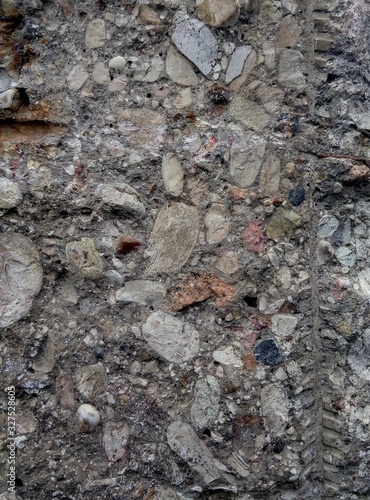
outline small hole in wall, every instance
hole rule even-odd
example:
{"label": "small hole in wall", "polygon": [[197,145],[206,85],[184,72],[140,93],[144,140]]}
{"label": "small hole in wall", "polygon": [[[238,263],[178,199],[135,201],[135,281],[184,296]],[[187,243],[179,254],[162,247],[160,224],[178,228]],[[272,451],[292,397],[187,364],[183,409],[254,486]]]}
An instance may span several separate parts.
{"label": "small hole in wall", "polygon": [[246,295],[243,300],[245,301],[248,306],[255,308],[257,308],[258,304],[258,298],[253,296],[250,296]]}
{"label": "small hole in wall", "polygon": [[203,435],[210,437],[211,437],[211,431],[208,429],[204,429],[203,431]]}

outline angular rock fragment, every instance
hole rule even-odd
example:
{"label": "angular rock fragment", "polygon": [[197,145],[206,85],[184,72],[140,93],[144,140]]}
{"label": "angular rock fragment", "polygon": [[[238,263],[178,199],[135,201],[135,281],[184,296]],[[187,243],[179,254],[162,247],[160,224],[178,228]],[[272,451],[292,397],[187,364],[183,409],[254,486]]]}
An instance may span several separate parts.
{"label": "angular rock fragment", "polygon": [[151,314],[147,319],[142,328],[142,332],[145,339],[154,350],[168,361],[176,363],[182,363],[191,359],[197,355],[199,351],[199,334],[189,323],[185,323],[179,319],[165,312],[158,311]]}
{"label": "angular rock fragment", "polygon": [[243,229],[243,239],[244,243],[247,247],[249,249],[258,253],[264,252],[265,248],[265,242],[262,228],[261,224],[257,221],[253,221]]}
{"label": "angular rock fragment", "polygon": [[326,215],[320,220],[317,229],[317,236],[320,238],[327,238],[333,235],[337,229],[339,225],[339,220],[334,216],[330,215]]}
{"label": "angular rock fragment", "polygon": [[67,77],[67,82],[69,87],[72,91],[76,91],[80,89],[84,84],[88,78],[89,76],[88,74],[82,65],[75,65],[70,72]]}
{"label": "angular rock fragment", "polygon": [[128,303],[133,302],[148,306],[152,306],[157,303],[162,301],[166,294],[166,288],[160,283],[146,280],[127,281],[122,289],[117,290],[116,295],[116,300],[119,302],[124,302]]}
{"label": "angular rock fragment", "polygon": [[281,49],[279,57],[278,70],[278,79],[279,83],[285,87],[290,87],[299,90],[303,90],[306,84],[306,80],[302,72],[302,65],[303,57],[302,53],[296,50],[288,49]]}
{"label": "angular rock fragment", "polygon": [[239,368],[243,366],[243,361],[235,354],[234,349],[232,346],[230,346],[223,350],[217,350],[213,352],[213,359],[218,362],[225,365],[230,366],[232,366],[236,368]]}
{"label": "angular rock fragment", "polygon": [[235,140],[231,146],[230,169],[230,174],[236,184],[240,187],[245,188],[251,186],[256,180],[260,171],[266,146],[266,140],[262,137],[247,131],[242,137]]}
{"label": "angular rock fragment", "polygon": [[0,208],[4,209],[8,209],[13,208],[19,205],[22,201],[23,196],[19,187],[17,183],[8,179],[4,177],[0,177]]}
{"label": "angular rock fragment", "polygon": [[199,438],[191,426],[185,422],[179,421],[175,421],[167,428],[167,440],[170,448],[188,463],[189,467],[198,473],[206,485],[218,480],[225,480],[230,483],[231,476],[221,470],[222,464],[217,461],[207,446]]}
{"label": "angular rock fragment", "polygon": [[86,398],[91,401],[95,400],[97,396],[98,396],[107,390],[108,385],[108,381],[106,373],[102,363],[98,363],[94,365],[83,366],[79,369],[76,375],[76,385],[79,392]]}
{"label": "angular rock fragment", "polygon": [[164,207],[160,210],[152,231],[149,242],[149,248],[148,252],[152,259],[152,261],[148,268],[150,274],[163,272],[168,273],[172,272],[180,268],[186,263],[192,252],[197,241],[199,228],[199,216],[196,208],[182,203],[175,203]]}
{"label": "angular rock fragment", "polygon": [[220,392],[220,388],[216,378],[210,375],[205,378],[198,380],[195,386],[195,398],[191,408],[191,419],[196,430],[213,427],[212,426],[217,417],[219,409]]}
{"label": "angular rock fragment", "polygon": [[53,339],[49,336],[48,336],[42,346],[40,350],[36,356],[33,360],[32,364],[33,370],[44,373],[50,373],[53,369],[54,365],[55,347]]}
{"label": "angular rock fragment", "polygon": [[205,217],[206,237],[208,243],[213,244],[219,243],[225,239],[228,233],[229,227],[229,213],[227,209],[223,205],[219,204],[213,204],[207,212]]}
{"label": "angular rock fragment", "polygon": [[176,83],[186,86],[193,86],[198,84],[199,80],[195,72],[191,63],[171,45],[170,46],[167,51],[166,64],[166,71],[170,79]]}
{"label": "angular rock fragment", "polygon": [[233,26],[237,21],[239,16],[240,10],[239,0],[196,0],[196,12],[200,20],[211,26],[220,27],[224,28]]}
{"label": "angular rock fragment", "polygon": [[284,314],[274,314],[271,319],[271,330],[277,335],[281,337],[290,337],[294,332],[296,328],[298,321],[298,317],[294,315]]}
{"label": "angular rock fragment", "polygon": [[278,208],[271,218],[267,227],[266,233],[269,238],[276,241],[290,240],[294,230],[300,225],[302,218],[295,212],[291,210],[287,210],[282,208]]}
{"label": "angular rock fragment", "polygon": [[361,333],[358,337],[353,344],[349,352],[348,356],[348,360],[349,364],[354,372],[362,379],[370,381],[370,328]]}
{"label": "angular rock fragment", "polygon": [[180,52],[197,66],[200,71],[206,76],[211,72],[216,62],[218,50],[218,46],[217,41],[210,30],[200,21],[196,19],[191,19],[182,22],[177,26],[172,36],[172,41]]}
{"label": "angular rock fragment", "polygon": [[236,96],[232,101],[230,107],[230,112],[232,116],[235,120],[239,121],[243,124],[249,129],[256,131],[259,131],[266,127],[270,122],[270,117],[262,106],[255,102],[249,99],[240,96]]}
{"label": "angular rock fragment", "polygon": [[68,262],[80,270],[83,276],[90,279],[97,279],[102,276],[103,268],[103,263],[99,253],[96,251],[94,241],[92,238],[83,237],[80,241],[75,241],[71,242],[66,245],[66,257]]}
{"label": "angular rock fragment", "polygon": [[262,388],[261,393],[261,411],[267,431],[275,435],[279,435],[284,429],[288,421],[289,401],[286,392],[280,383],[272,383]]}
{"label": "angular rock fragment", "polygon": [[355,248],[351,247],[345,247],[341,246],[335,251],[335,255],[341,264],[347,267],[353,267],[355,264],[357,259],[356,252]]}
{"label": "angular rock fragment", "polygon": [[109,461],[110,462],[116,462],[120,460],[125,457],[126,453],[126,448],[128,440],[129,434],[129,429],[128,425],[122,422],[115,422],[109,421],[104,423],[102,431],[102,445]]}
{"label": "angular rock fragment", "polygon": [[95,190],[95,196],[101,199],[106,204],[116,208],[120,208],[138,216],[141,217],[145,215],[145,208],[142,202],[142,199],[139,193],[132,187],[125,183],[112,183],[110,184],[99,184]]}
{"label": "angular rock fragment", "polygon": [[174,196],[178,196],[182,193],[183,187],[183,182],[184,172],[182,167],[179,161],[173,153],[169,153],[164,156],[162,163],[162,175],[164,183],[166,189],[170,194]]}
{"label": "angular rock fragment", "polygon": [[227,70],[225,79],[225,83],[228,84],[241,74],[243,71],[245,62],[250,54],[251,54],[253,49],[250,45],[246,45],[237,48],[233,53],[230,60]]}
{"label": "angular rock fragment", "polygon": [[254,355],[259,362],[265,365],[270,366],[275,366],[284,363],[284,358],[281,353],[275,341],[271,339],[261,341],[253,350]]}
{"label": "angular rock fragment", "polygon": [[95,19],[89,23],[85,35],[85,43],[87,48],[97,48],[102,47],[105,43],[106,38],[105,27],[105,22],[101,19]]}
{"label": "angular rock fragment", "polygon": [[169,300],[170,308],[175,311],[180,310],[190,305],[212,298],[212,299],[217,307],[226,307],[232,303],[235,299],[236,294],[234,286],[225,282],[212,272],[203,272],[198,274],[190,276],[183,282],[178,285],[177,290],[170,295]]}
{"label": "angular rock fragment", "polygon": [[274,196],[278,194],[280,182],[281,168],[281,162],[279,158],[274,155],[270,155],[267,159],[263,165],[261,171],[260,181],[260,185],[261,189],[265,196]]}
{"label": "angular rock fragment", "polygon": [[27,315],[32,306],[34,297],[40,292],[42,286],[43,272],[40,262],[37,250],[30,239],[22,235],[15,233],[4,233],[0,235],[0,328],[4,328]]}

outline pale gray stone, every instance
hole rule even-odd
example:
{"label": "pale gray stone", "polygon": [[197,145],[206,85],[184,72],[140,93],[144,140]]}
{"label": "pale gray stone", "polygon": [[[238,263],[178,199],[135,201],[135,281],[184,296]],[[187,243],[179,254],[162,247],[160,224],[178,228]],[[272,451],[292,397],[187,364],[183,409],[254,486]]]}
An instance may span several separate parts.
{"label": "pale gray stone", "polygon": [[89,76],[88,74],[82,65],[75,65],[67,77],[67,82],[69,87],[72,91],[76,91],[80,89],[84,84],[88,78]]}
{"label": "pale gray stone", "polygon": [[114,56],[109,62],[109,67],[115,70],[117,70],[119,71],[124,69],[127,63],[126,59],[122,56]]}
{"label": "pale gray stone", "polygon": [[182,193],[183,189],[183,182],[184,172],[180,162],[174,153],[169,153],[164,156],[162,163],[162,175],[165,187],[168,193],[174,196],[178,196]]}
{"label": "pale gray stone", "polygon": [[350,349],[348,356],[348,361],[350,366],[355,373],[362,379],[370,381],[370,329],[366,329],[363,333],[359,334],[357,338]]}
{"label": "pale gray stone", "polygon": [[230,107],[230,112],[232,116],[235,120],[239,121],[249,129],[256,131],[259,131],[265,128],[270,122],[270,117],[263,107],[257,103],[249,99],[240,96],[236,96],[232,101]]}
{"label": "pale gray stone", "polygon": [[282,385],[279,383],[271,383],[262,388],[261,393],[261,414],[263,417],[266,430],[274,435],[278,435],[283,432],[288,422],[289,402],[286,392]]}
{"label": "pale gray stone", "polygon": [[161,74],[165,67],[165,63],[159,55],[155,55],[151,61],[148,69],[143,80],[147,82],[152,83],[158,80]]}
{"label": "pale gray stone", "polygon": [[227,70],[225,79],[225,83],[228,84],[242,73],[244,68],[244,64],[248,57],[251,53],[253,49],[250,45],[246,45],[237,48],[233,53],[230,60]]}
{"label": "pale gray stone", "polygon": [[99,184],[95,190],[95,196],[102,200],[102,202],[113,207],[120,208],[128,212],[141,217],[145,216],[145,208],[141,200],[142,199],[139,193],[132,187],[125,183],[113,183],[111,184]]}
{"label": "pale gray stone", "polygon": [[281,170],[281,163],[280,159],[275,155],[269,155],[267,159],[264,163],[261,170],[260,185],[262,191],[265,196],[275,196],[279,193]]}
{"label": "pale gray stone", "polygon": [[283,338],[291,336],[295,331],[298,322],[298,318],[294,315],[282,314],[274,314],[271,319],[271,330],[278,336]]}
{"label": "pale gray stone", "polygon": [[302,72],[302,66],[303,56],[300,51],[289,49],[281,49],[279,52],[278,75],[278,80],[280,84],[286,87],[294,88],[298,90],[302,90],[306,85],[306,80]]}
{"label": "pale gray stone", "polygon": [[188,423],[180,421],[175,421],[168,426],[167,433],[167,440],[170,448],[188,463],[189,467],[198,473],[202,478],[206,485],[214,481],[223,479],[229,476],[220,469],[221,464],[215,458],[209,449],[198,437],[194,430]]}
{"label": "pale gray stone", "polygon": [[233,26],[237,22],[240,11],[240,5],[239,0],[196,0],[196,11],[199,18],[202,22],[211,26],[220,27],[224,28]]}
{"label": "pale gray stone", "polygon": [[148,254],[152,260],[148,268],[148,273],[169,273],[181,268],[188,260],[192,252],[197,241],[199,229],[199,216],[196,207],[190,206],[183,203],[173,203],[162,208],[159,213],[153,228],[149,241]]}
{"label": "pale gray stone", "polygon": [[195,64],[202,73],[206,76],[210,73],[215,65],[217,59],[218,47],[217,40],[209,29],[200,21],[196,19],[191,19],[182,22],[177,26],[172,36],[172,41],[179,51]]}
{"label": "pale gray stone", "polygon": [[177,51],[173,45],[170,45],[167,52],[166,63],[166,71],[170,79],[176,83],[186,86],[193,86],[198,84],[199,80],[193,68],[191,63],[181,54]]}
{"label": "pale gray stone", "polygon": [[317,260],[319,264],[323,264],[324,263],[331,258],[334,253],[334,249],[330,243],[324,240],[320,240],[316,248],[316,254]]}
{"label": "pale gray stone", "polygon": [[94,241],[93,239],[86,237],[82,237],[80,241],[72,241],[66,245],[66,257],[67,261],[79,270],[84,277],[91,279],[97,279],[102,276],[103,268],[103,263],[99,253],[96,251]]}
{"label": "pale gray stone", "polygon": [[0,208],[4,209],[8,209],[13,208],[19,205],[22,201],[23,197],[20,189],[17,183],[8,179],[4,177],[0,177]]}
{"label": "pale gray stone", "polygon": [[9,89],[5,91],[0,93],[0,109],[8,109],[12,107],[13,100],[18,92],[17,89]]}
{"label": "pale gray stone", "polygon": [[84,366],[80,368],[77,372],[76,377],[76,385],[79,392],[86,398],[91,401],[95,400],[96,398],[107,390],[108,384],[108,379],[104,368],[101,363],[96,363],[98,364]]}
{"label": "pale gray stone", "polygon": [[30,239],[22,235],[14,233],[5,233],[0,235],[0,328],[5,328],[28,314],[32,306],[34,297],[40,292],[42,286],[43,272],[40,262],[37,250]]}
{"label": "pale gray stone", "polygon": [[317,236],[320,238],[327,238],[333,235],[337,229],[339,225],[339,221],[335,216],[329,215],[324,216],[320,219],[317,230]]}
{"label": "pale gray stone", "polygon": [[105,22],[101,19],[95,19],[88,24],[87,29],[85,35],[85,43],[87,48],[97,48],[102,47],[105,43],[106,37],[105,26]]}
{"label": "pale gray stone", "polygon": [[219,411],[220,389],[217,379],[209,374],[207,377],[197,381],[195,387],[195,398],[191,408],[191,418],[195,428],[198,430],[212,427],[217,417]]}
{"label": "pale gray stone", "polygon": [[151,306],[163,300],[166,295],[166,289],[161,283],[147,280],[135,280],[126,282],[123,288],[116,291],[116,300],[120,302],[128,302],[126,303],[135,302],[144,305]]}
{"label": "pale gray stone", "polygon": [[266,146],[266,140],[262,137],[251,132],[246,132],[244,136],[234,141],[231,147],[230,156],[230,174],[237,185],[243,188],[251,186],[256,180],[259,174],[263,160]]}
{"label": "pale gray stone", "polygon": [[347,267],[352,267],[355,265],[357,258],[356,253],[356,249],[353,247],[344,247],[342,246],[337,249],[335,253],[336,257],[342,265],[346,266]]}
{"label": "pale gray stone", "polygon": [[213,204],[207,212],[205,217],[206,237],[208,243],[213,244],[219,243],[225,239],[228,233],[229,229],[229,217],[230,215],[227,209],[223,205],[219,204]]}
{"label": "pale gray stone", "polygon": [[96,83],[101,85],[108,86],[110,83],[110,76],[108,68],[106,68],[103,62],[99,62],[95,64],[93,71],[93,79]]}
{"label": "pale gray stone", "polygon": [[192,325],[184,322],[180,319],[175,317],[168,313],[158,311],[151,314],[147,319],[142,328],[142,332],[145,339],[154,350],[168,361],[180,364],[193,358],[199,353],[199,335]]}
{"label": "pale gray stone", "polygon": [[236,368],[240,368],[244,365],[240,357],[236,356],[234,349],[232,346],[230,346],[222,350],[217,350],[213,352],[213,359],[216,361],[220,363],[228,366],[232,366]]}
{"label": "pale gray stone", "polygon": [[108,421],[103,424],[102,433],[102,444],[107,457],[109,462],[117,462],[117,461],[125,458],[127,444],[129,436],[129,428],[127,424],[121,421]]}

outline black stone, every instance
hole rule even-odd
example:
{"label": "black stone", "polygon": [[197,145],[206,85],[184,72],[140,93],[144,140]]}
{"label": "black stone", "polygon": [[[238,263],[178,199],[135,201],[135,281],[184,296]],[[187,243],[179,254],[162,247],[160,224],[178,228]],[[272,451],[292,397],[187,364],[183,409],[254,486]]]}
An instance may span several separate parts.
{"label": "black stone", "polygon": [[304,201],[305,197],[305,190],[302,186],[298,186],[294,188],[294,189],[290,191],[288,198],[291,203],[295,206],[298,206]]}
{"label": "black stone", "polygon": [[261,342],[256,346],[253,352],[256,359],[261,363],[268,366],[275,366],[284,363],[284,358],[281,353],[277,345],[273,339],[269,339]]}

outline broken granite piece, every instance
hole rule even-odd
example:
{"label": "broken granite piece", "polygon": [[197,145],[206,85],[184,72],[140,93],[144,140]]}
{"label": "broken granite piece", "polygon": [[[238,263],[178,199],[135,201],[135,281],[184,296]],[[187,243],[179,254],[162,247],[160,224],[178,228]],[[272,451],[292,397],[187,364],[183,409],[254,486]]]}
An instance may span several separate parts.
{"label": "broken granite piece", "polygon": [[261,389],[261,413],[263,417],[266,430],[272,434],[277,435],[281,434],[288,422],[289,401],[284,387],[279,383],[271,383]]}
{"label": "broken granite piece", "polygon": [[211,72],[217,60],[218,48],[217,40],[209,29],[200,21],[196,19],[189,19],[191,20],[182,21],[176,28],[172,36],[172,41],[179,51],[197,66],[200,71],[206,76]]}
{"label": "broken granite piece", "polygon": [[150,237],[148,253],[151,257],[152,261],[148,268],[150,274],[163,272],[169,273],[180,268],[186,263],[192,252],[198,238],[199,224],[199,216],[196,208],[182,203],[174,203],[171,205],[164,206],[159,212]]}
{"label": "broken granite piece", "polygon": [[116,208],[121,208],[140,217],[145,216],[145,208],[142,202],[142,199],[139,193],[132,187],[125,183],[110,183],[106,184],[99,184],[95,190],[95,196],[101,199],[106,204]]}
{"label": "broken granite piece", "polygon": [[196,471],[202,478],[206,485],[218,480],[223,480],[230,483],[232,482],[232,476],[224,472],[225,468],[213,455],[209,449],[199,438],[193,429],[188,423],[180,421],[175,421],[168,426],[167,433],[167,440],[170,448],[182,458],[188,464],[190,468]]}
{"label": "broken granite piece", "polygon": [[151,314],[147,319],[142,328],[142,332],[145,339],[154,350],[168,361],[180,364],[191,359],[197,355],[199,351],[199,335],[192,325],[184,322],[180,319],[162,311],[158,311]]}
{"label": "broken granite piece", "polygon": [[183,182],[184,172],[181,164],[175,154],[171,153],[167,153],[164,157],[162,163],[162,175],[165,187],[169,194],[174,196],[178,196],[182,193],[183,187]]}
{"label": "broken granite piece", "polygon": [[38,251],[30,239],[22,235],[15,233],[4,233],[0,235],[0,327],[4,328],[25,316],[31,309],[34,297],[40,292],[42,286],[43,276],[43,271],[40,263]]}
{"label": "broken granite piece", "polygon": [[116,300],[120,302],[124,302],[128,303],[133,302],[144,305],[151,306],[162,301],[166,294],[166,289],[161,283],[147,280],[137,280],[133,281],[129,281],[125,283],[123,288],[116,291]]}
{"label": "broken granite piece", "polygon": [[220,27],[224,28],[233,26],[237,22],[240,11],[240,7],[239,0],[196,0],[196,12],[200,20],[211,26]]}
{"label": "broken granite piece", "polygon": [[19,185],[15,182],[10,180],[5,177],[0,177],[0,209],[8,209],[13,208],[17,206],[21,203],[23,197]]}
{"label": "broken granite piece", "polygon": [[66,244],[66,258],[68,262],[80,270],[83,276],[90,279],[97,279],[102,276],[103,268],[103,263],[100,255],[95,248],[94,240],[84,236],[80,241],[74,241]]}
{"label": "broken granite piece", "polygon": [[98,396],[107,390],[108,384],[108,380],[104,366],[100,363],[96,363],[98,364],[84,366],[80,368],[77,372],[76,377],[76,385],[79,392],[86,398],[91,401],[95,400],[97,396]]}
{"label": "broken granite piece", "polygon": [[227,70],[225,79],[225,83],[228,84],[232,81],[237,77],[242,74],[244,67],[245,62],[250,54],[251,54],[253,49],[250,45],[243,45],[245,46],[238,47],[233,53],[230,60]]}
{"label": "broken granite piece", "polygon": [[217,379],[209,374],[206,378],[200,379],[196,382],[195,389],[195,398],[191,408],[191,418],[196,430],[199,430],[212,427],[212,426],[216,419],[219,411],[220,389]]}

